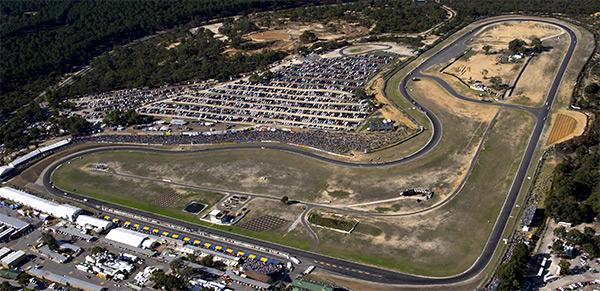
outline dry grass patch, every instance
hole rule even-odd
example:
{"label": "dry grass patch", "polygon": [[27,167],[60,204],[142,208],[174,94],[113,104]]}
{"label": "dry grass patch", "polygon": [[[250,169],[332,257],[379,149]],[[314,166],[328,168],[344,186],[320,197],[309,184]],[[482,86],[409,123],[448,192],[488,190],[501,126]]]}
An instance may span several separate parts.
{"label": "dry grass patch", "polygon": [[480,52],[474,51],[469,53],[470,57],[464,57],[445,69],[445,72],[450,73],[458,77],[468,83],[478,81],[489,87],[492,85],[490,81],[490,77],[499,77],[506,83],[512,82],[512,81],[518,73],[523,63],[500,63],[496,60],[498,55],[486,54]]}
{"label": "dry grass patch", "polygon": [[378,102],[384,106],[378,110],[384,118],[393,120],[412,129],[415,129],[419,126],[411,120],[406,113],[400,110],[395,106],[384,96],[384,90],[385,80],[380,76],[373,79],[368,85],[366,90],[368,94],[373,94]]}
{"label": "dry grass patch", "polygon": [[478,50],[482,50],[483,45],[491,45],[494,50],[506,49],[509,42],[514,39],[519,38],[524,40],[529,43],[532,39],[537,37],[541,39],[547,37],[560,34],[564,32],[563,30],[556,26],[549,24],[532,21],[507,21],[500,23],[490,25],[477,34],[476,38],[473,39],[472,46]]}
{"label": "dry grass patch", "polygon": [[542,42],[550,50],[533,57],[518,81],[512,95],[508,100],[509,102],[530,105],[540,105],[544,103],[546,97],[552,81],[556,75],[556,71],[565,54],[567,47],[567,36],[560,36],[560,39],[552,38],[554,39]]}
{"label": "dry grass patch", "polygon": [[455,115],[465,118],[488,122],[492,120],[497,111],[496,107],[477,104],[472,102],[464,101],[452,96],[434,81],[426,79],[418,80],[411,83],[415,91],[421,91],[423,96],[424,97],[433,101],[446,108]]}
{"label": "dry grass patch", "polygon": [[587,122],[587,116],[580,112],[565,110],[560,110],[554,117],[552,121],[552,125],[551,130],[547,139],[546,145],[550,145],[559,143],[580,135],[584,133]]}

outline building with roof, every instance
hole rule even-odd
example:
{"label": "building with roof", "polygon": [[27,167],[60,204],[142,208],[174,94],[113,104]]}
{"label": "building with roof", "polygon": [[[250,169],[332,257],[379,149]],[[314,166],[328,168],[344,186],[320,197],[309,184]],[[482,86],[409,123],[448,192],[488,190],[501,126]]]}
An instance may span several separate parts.
{"label": "building with roof", "polygon": [[106,230],[107,230],[113,226],[113,222],[105,220],[86,215],[79,215],[75,221],[78,226],[88,229],[91,229],[98,233],[102,232]]}
{"label": "building with roof", "polygon": [[0,197],[9,200],[19,203],[34,209],[51,215],[57,218],[67,219],[71,221],[74,221],[78,214],[82,212],[81,208],[76,207],[66,204],[59,204],[36,196],[10,187],[2,187],[0,190]]}
{"label": "building with roof", "polygon": [[38,252],[44,257],[53,261],[57,263],[64,263],[68,261],[67,257],[59,253],[52,250],[47,246],[49,245],[44,245],[38,249]]}
{"label": "building with roof", "polygon": [[66,275],[55,274],[48,271],[35,268],[30,269],[26,272],[35,277],[39,278],[43,278],[49,281],[55,282],[62,285],[65,285],[87,291],[98,291],[107,290],[106,287],[101,286],[85,281]]}
{"label": "building with roof", "polygon": [[11,166],[5,165],[7,166],[0,166],[0,181],[2,181],[2,179],[6,177],[11,173],[14,168]]}
{"label": "building with roof", "polygon": [[9,238],[14,238],[30,229],[30,224],[26,222],[13,217],[8,216],[4,214],[0,213],[0,241]]}
{"label": "building with roof", "polygon": [[72,227],[61,225],[55,225],[57,226],[53,226],[49,227],[49,230],[53,231],[54,233],[58,233],[78,238],[85,241],[89,242],[95,239],[95,237],[84,233],[74,227]]}
{"label": "building with roof", "polygon": [[12,250],[6,247],[2,247],[0,250],[0,259],[1,259],[7,255],[12,252]]}
{"label": "building with roof", "polygon": [[271,288],[271,284],[259,281],[246,277],[244,277],[237,275],[231,271],[227,270],[229,271],[226,271],[226,275],[232,280],[238,283],[239,284],[246,286],[251,287],[258,290],[266,290]]}
{"label": "building with roof", "polygon": [[20,250],[10,253],[0,260],[0,262],[4,268],[11,268],[15,267],[21,263],[26,257],[26,255],[24,251]]}
{"label": "building with roof", "polygon": [[218,261],[222,261],[224,263],[229,266],[237,266],[240,260],[240,258],[230,254],[222,252],[218,252],[207,248],[203,248],[191,245],[185,245],[177,249],[177,250],[185,254],[193,254],[198,256],[202,256],[211,255]]}
{"label": "building with roof", "polygon": [[114,228],[106,235],[106,239],[110,240],[126,245],[133,247],[140,248],[152,248],[152,241],[148,240],[148,236],[142,233],[130,230],[123,228]]}

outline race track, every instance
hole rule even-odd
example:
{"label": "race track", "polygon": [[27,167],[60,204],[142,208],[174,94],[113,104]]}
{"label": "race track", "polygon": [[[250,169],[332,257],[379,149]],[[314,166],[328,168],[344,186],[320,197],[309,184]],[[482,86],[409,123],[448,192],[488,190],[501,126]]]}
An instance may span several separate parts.
{"label": "race track", "polygon": [[[335,268],[324,265],[318,266],[333,272],[365,280],[389,284],[422,285],[438,285],[459,283],[476,277],[483,271],[490,261],[501,239],[510,215],[529,169],[544,128],[545,121],[548,116],[562,80],[574,52],[577,40],[574,31],[561,23],[550,19],[544,20],[523,16],[516,16],[485,22],[461,36],[455,41],[418,65],[403,78],[398,89],[408,100],[427,115],[431,123],[432,136],[425,146],[410,155],[398,159],[374,163],[345,161],[321,155],[299,147],[273,144],[243,144],[196,150],[180,151],[178,152],[208,152],[263,148],[290,152],[340,166],[368,168],[396,166],[421,157],[437,146],[443,133],[443,126],[433,112],[418,103],[406,88],[409,81],[413,78],[430,78],[439,84],[452,95],[463,100],[480,103],[490,106],[498,106],[526,110],[535,117],[536,123],[529,140],[517,172],[497,220],[481,254],[469,269],[458,275],[441,278],[424,277],[392,271],[330,257],[324,255],[300,250],[235,234],[225,232],[150,213],[128,208],[71,193],[69,195],[82,201],[87,198],[87,204],[94,207],[99,205],[119,209],[190,228],[274,249],[280,249],[304,260],[316,260],[339,266]],[[561,62],[548,93],[545,105],[541,107],[529,107],[509,104],[491,103],[475,100],[461,95],[441,78],[423,74],[424,70],[434,65],[444,63],[462,53],[466,48],[466,42],[487,25],[512,20],[521,20],[534,21],[556,25],[566,31],[570,37],[570,43],[564,58]],[[139,150],[153,152],[174,152],[159,149],[130,145],[110,145],[81,151],[59,159],[51,164],[44,172],[42,178],[44,186],[50,193],[63,196],[64,192],[52,187],[51,176],[55,169],[65,162],[73,158],[95,152],[115,150]]]}

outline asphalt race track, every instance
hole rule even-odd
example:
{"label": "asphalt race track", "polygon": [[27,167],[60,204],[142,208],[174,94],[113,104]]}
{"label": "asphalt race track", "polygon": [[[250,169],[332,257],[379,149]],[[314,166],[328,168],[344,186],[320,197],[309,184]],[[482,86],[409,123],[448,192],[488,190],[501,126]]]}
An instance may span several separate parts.
{"label": "asphalt race track", "polygon": [[[489,238],[481,254],[471,267],[463,273],[453,276],[441,278],[425,277],[397,272],[330,257],[324,255],[296,249],[231,233],[221,231],[159,215],[100,201],[72,193],[67,195],[83,202],[83,198],[87,199],[85,203],[92,207],[101,206],[122,210],[158,220],[217,235],[269,248],[278,249],[304,260],[325,262],[335,266],[319,265],[319,267],[340,274],[369,281],[391,284],[416,285],[439,285],[459,283],[475,277],[481,273],[490,261],[499,243],[525,178],[544,128],[544,124],[576,46],[576,35],[570,28],[552,20],[545,20],[524,16],[514,16],[485,22],[470,31],[417,66],[405,76],[400,83],[399,90],[406,98],[427,115],[431,123],[433,133],[428,143],[422,148],[410,155],[394,160],[375,163],[363,163],[343,161],[323,156],[302,148],[273,144],[244,144],[197,150],[179,151],[183,153],[224,151],[244,149],[257,149],[261,148],[291,152],[332,164],[348,167],[382,167],[398,165],[423,156],[437,145],[442,135],[442,125],[433,112],[416,102],[406,88],[407,84],[413,77],[422,78],[429,78],[437,82],[453,96],[471,102],[477,102],[492,106],[524,109],[535,116],[536,123],[510,190]],[[433,65],[447,62],[462,53],[466,48],[466,42],[487,25],[496,23],[517,20],[533,21],[555,25],[566,31],[570,37],[570,44],[549,90],[545,105],[541,107],[530,107],[508,104],[489,103],[464,97],[458,93],[448,84],[440,78],[423,74],[423,70]],[[61,196],[66,194],[52,186],[51,176],[55,169],[68,160],[80,156],[94,152],[116,150],[136,150],[154,152],[177,152],[132,145],[109,145],[101,147],[89,149],[66,156],[52,163],[44,172],[42,177],[44,186],[50,193]]]}

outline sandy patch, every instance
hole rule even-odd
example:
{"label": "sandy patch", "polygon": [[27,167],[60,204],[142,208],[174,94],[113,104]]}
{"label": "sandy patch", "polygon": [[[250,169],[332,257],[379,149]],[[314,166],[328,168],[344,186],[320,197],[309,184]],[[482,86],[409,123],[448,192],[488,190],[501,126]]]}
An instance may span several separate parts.
{"label": "sandy patch", "polygon": [[246,206],[249,210],[248,214],[241,221],[246,221],[265,215],[271,215],[287,221],[285,224],[285,230],[290,226],[292,222],[296,220],[298,216],[303,210],[303,206],[298,204],[296,205],[285,205],[280,201],[276,200],[272,200],[260,198],[253,198]]}
{"label": "sandy patch", "polygon": [[226,41],[228,40],[228,37],[220,33],[219,30],[223,25],[222,21],[217,23],[215,23],[193,28],[189,30],[191,33],[195,34],[201,28],[207,29],[208,30],[214,33],[214,38],[219,39]]}
{"label": "sandy patch", "polygon": [[253,41],[259,42],[270,41],[278,40],[281,41],[288,41],[292,39],[292,36],[288,31],[284,30],[270,30],[266,31],[252,33],[246,36]]}
{"label": "sandy patch", "polygon": [[171,44],[166,47],[167,51],[168,50],[175,48],[180,45],[181,45],[181,42],[175,42]]}
{"label": "sandy patch", "polygon": [[352,55],[362,54],[375,51],[383,51],[393,53],[404,56],[415,56],[415,51],[411,47],[397,43],[391,42],[379,42],[375,43],[358,43],[348,47],[342,49],[345,54]]}

